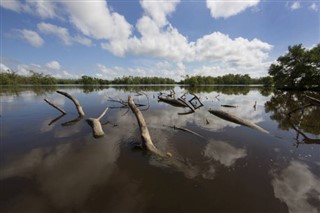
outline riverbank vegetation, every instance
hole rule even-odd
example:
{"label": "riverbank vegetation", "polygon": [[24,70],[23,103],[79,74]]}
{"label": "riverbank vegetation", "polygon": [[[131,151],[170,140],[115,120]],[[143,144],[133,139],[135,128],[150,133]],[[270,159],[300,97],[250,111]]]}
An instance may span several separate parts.
{"label": "riverbank vegetation", "polygon": [[1,85],[44,85],[67,84],[96,85],[123,84],[129,85],[138,84],[143,84],[147,85],[152,84],[184,84],[193,86],[202,85],[224,84],[237,85],[261,84],[265,85],[270,86],[272,85],[272,78],[268,76],[269,77],[255,78],[251,78],[249,75],[229,74],[222,76],[215,77],[207,76],[187,76],[182,80],[178,82],[174,80],[169,78],[155,77],[146,77],[128,76],[124,76],[120,78],[116,78],[112,80],[101,79],[84,75],[79,79],[60,79],[41,73],[37,73],[33,71],[30,71],[30,74],[26,76],[18,74],[12,71],[9,71],[0,73]]}
{"label": "riverbank vegetation", "polygon": [[193,86],[206,85],[246,85],[259,84],[268,87],[274,86],[278,89],[305,90],[320,90],[320,44],[310,49],[304,48],[300,43],[299,45],[289,46],[288,51],[285,55],[279,57],[276,62],[270,65],[269,70],[269,76],[257,78],[252,78],[247,74],[243,75],[239,74],[228,74],[216,77],[208,76],[199,76],[201,75],[192,76],[186,75],[183,80],[177,82],[173,79],[160,77],[150,77],[124,76],[110,80],[102,79],[85,75],[78,79],[63,79],[55,78],[47,74],[39,73],[33,71],[29,71],[29,75],[20,75],[11,70],[0,72],[0,85],[55,85],[59,84],[94,85],[124,84],[129,85],[136,85],[143,84],[147,85],[154,84],[180,84]]}

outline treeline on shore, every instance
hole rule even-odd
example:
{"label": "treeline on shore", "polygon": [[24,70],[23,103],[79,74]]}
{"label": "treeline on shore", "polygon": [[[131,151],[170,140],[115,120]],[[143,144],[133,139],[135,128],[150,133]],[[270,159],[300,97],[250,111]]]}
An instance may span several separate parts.
{"label": "treeline on shore", "polygon": [[287,54],[278,57],[277,61],[271,64],[268,71],[269,76],[257,78],[252,78],[247,74],[243,75],[239,74],[229,74],[217,77],[207,76],[191,76],[187,75],[184,79],[178,82],[170,78],[154,77],[143,77],[125,76],[111,80],[107,80],[84,75],[79,79],[58,79],[46,74],[30,71],[30,75],[26,76],[19,75],[12,71],[0,72],[0,85],[16,85],[20,84],[43,85],[68,84],[97,85],[120,84],[125,84],[129,85],[138,84],[184,84],[192,86],[221,84],[228,85],[238,85],[261,84],[265,86],[274,86],[278,89],[309,90],[320,90],[320,44],[318,44],[312,48],[306,48],[299,44],[300,45],[289,46]]}
{"label": "treeline on shore", "polygon": [[229,84],[245,85],[254,84],[272,85],[272,78],[268,76],[269,77],[255,78],[251,78],[249,75],[229,74],[222,76],[217,77],[205,76],[188,76],[183,80],[177,82],[174,80],[169,78],[155,77],[150,77],[124,76],[120,78],[116,78],[112,80],[101,79],[84,75],[79,79],[63,79],[55,78],[49,75],[32,71],[31,70],[28,76],[18,74],[12,71],[9,71],[0,73],[1,85],[44,85],[67,84],[97,85],[120,84],[130,84],[128,85],[137,84],[184,84],[194,86],[198,85]]}

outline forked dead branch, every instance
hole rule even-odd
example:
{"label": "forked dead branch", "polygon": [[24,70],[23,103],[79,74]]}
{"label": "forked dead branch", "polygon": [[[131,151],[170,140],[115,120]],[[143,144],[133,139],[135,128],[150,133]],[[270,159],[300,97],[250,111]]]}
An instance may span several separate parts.
{"label": "forked dead branch", "polygon": [[[100,121],[105,114],[107,113],[108,109],[108,107],[106,107],[99,117],[95,118],[86,118],[86,120],[88,123],[92,128],[93,135],[95,138],[104,136],[104,132]],[[71,100],[74,104],[76,108],[79,115],[78,118],[72,120],[64,123],[61,125],[66,126],[72,125],[78,122],[84,118],[85,118],[85,114],[83,109],[79,101],[74,97],[68,93],[67,92],[59,91],[55,91],[58,93],[66,97]],[[59,111],[64,114],[67,114],[65,110],[62,109],[50,101],[46,99],[44,99],[49,105],[53,107]],[[56,121],[62,117],[63,116],[60,116],[56,119],[54,119],[54,123]],[[50,126],[53,123],[53,122],[50,122]]]}

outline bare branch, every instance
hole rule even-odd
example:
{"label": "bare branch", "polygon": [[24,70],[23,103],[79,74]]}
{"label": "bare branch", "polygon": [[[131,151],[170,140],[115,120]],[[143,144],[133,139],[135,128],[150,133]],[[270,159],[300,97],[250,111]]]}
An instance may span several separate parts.
{"label": "bare branch", "polygon": [[106,107],[105,109],[97,119],[99,120],[105,115],[109,108],[110,107]]}
{"label": "bare branch", "polygon": [[63,114],[67,114],[66,111],[61,108],[53,103],[47,99],[45,99],[43,100],[49,104],[49,105],[53,107],[59,111]]}
{"label": "bare branch", "polygon": [[63,95],[72,101],[75,105],[79,115],[80,116],[82,117],[86,115],[85,114],[82,107],[77,99],[76,99],[72,96],[66,92],[60,91],[55,91],[58,93]]}

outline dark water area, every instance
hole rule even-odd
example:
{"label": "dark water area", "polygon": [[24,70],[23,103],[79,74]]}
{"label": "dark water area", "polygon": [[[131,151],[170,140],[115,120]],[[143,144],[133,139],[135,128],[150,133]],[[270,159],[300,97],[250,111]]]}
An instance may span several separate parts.
{"label": "dark water area", "polygon": [[[261,212],[320,213],[320,106],[308,105],[307,95],[320,99],[320,94],[313,92],[292,92],[274,91],[261,87],[176,87],[172,86],[116,87],[2,87],[0,94],[1,98],[0,189],[0,212]],[[128,95],[132,95],[136,104],[141,104],[140,109],[148,126],[151,137],[156,147],[162,151],[172,153],[172,158],[161,158],[134,145],[142,142],[136,118],[129,108],[123,106],[119,101],[127,101]],[[93,137],[92,129],[84,119],[70,122],[78,117],[75,107],[69,99],[55,92],[57,89],[67,92],[78,99],[88,117],[98,117],[107,105],[110,109],[101,121],[105,136],[98,138]],[[177,98],[186,93],[187,101],[195,93],[204,105],[193,113],[184,115],[189,109],[170,105],[164,102],[158,102],[159,92],[169,93],[174,90]],[[222,119],[208,112],[210,108],[227,112],[252,122],[267,130],[270,134]],[[67,111],[67,115],[59,117],[61,113],[43,101],[45,97]],[[203,136],[172,128],[172,126],[189,129]],[[229,105],[237,107],[224,107],[220,105]]]}

